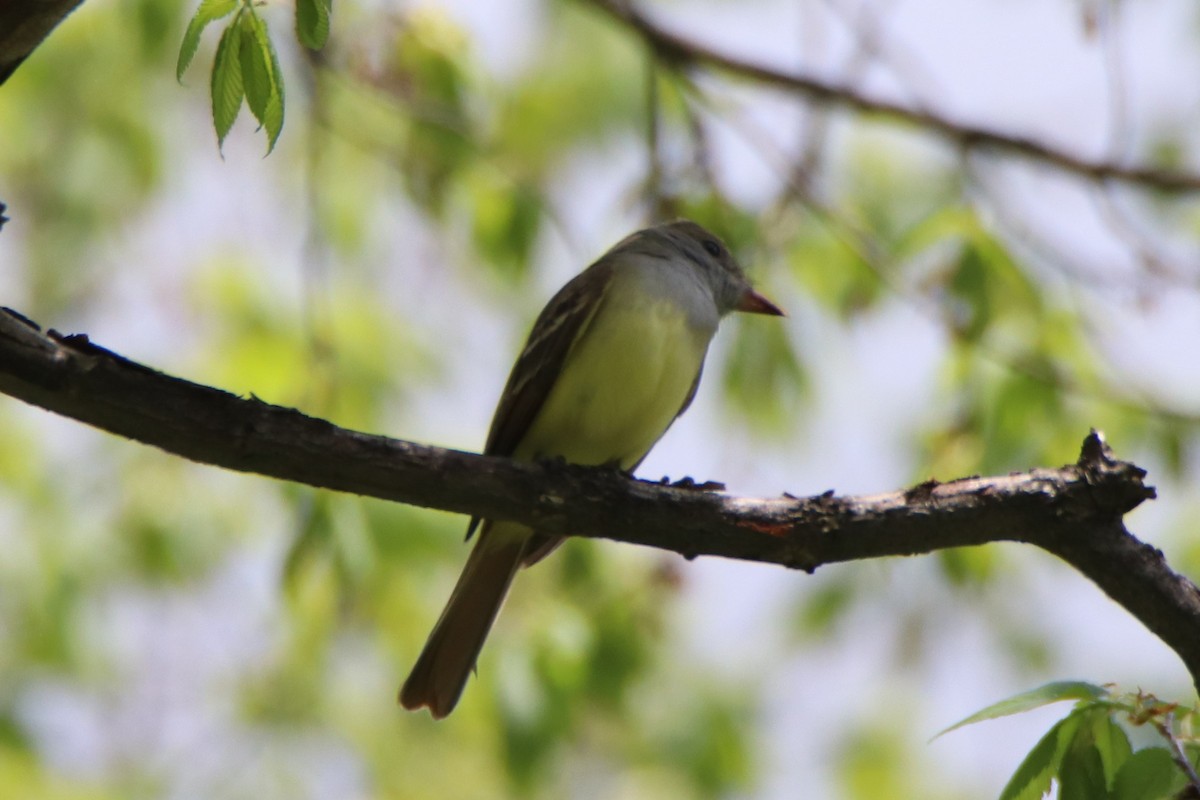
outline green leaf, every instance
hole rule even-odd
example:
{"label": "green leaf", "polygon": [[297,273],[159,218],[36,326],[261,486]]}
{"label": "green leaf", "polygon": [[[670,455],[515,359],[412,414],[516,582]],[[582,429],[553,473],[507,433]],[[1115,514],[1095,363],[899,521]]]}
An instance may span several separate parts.
{"label": "green leaf", "polygon": [[189,22],[182,40],[177,65],[177,80],[181,81],[183,75],[193,58],[198,47],[201,34],[208,24],[231,13],[237,8],[239,0],[203,0],[195,14]]}
{"label": "green leaf", "polygon": [[240,33],[240,52],[241,70],[247,104],[255,117],[266,130],[269,138],[268,154],[272,151],[281,131],[284,111],[282,78],[276,54],[265,24],[256,13],[251,10],[241,16]]}
{"label": "green leaf", "polygon": [[290,591],[299,587],[303,574],[303,569],[309,566],[311,562],[326,556],[329,548],[330,531],[327,494],[318,493],[306,499],[306,503],[300,518],[301,524],[285,556],[282,574],[284,587]]}
{"label": "green leaf", "polygon": [[794,273],[812,297],[844,318],[849,318],[873,306],[887,295],[886,287],[880,276],[866,259],[862,251],[854,247],[851,239],[837,228],[806,220],[794,241],[794,245],[786,255]]}
{"label": "green leaf", "polygon": [[1181,786],[1182,774],[1168,751],[1162,748],[1147,748],[1132,754],[1121,767],[1114,780],[1111,795],[1112,800],[1162,800],[1173,795]]}
{"label": "green leaf", "polygon": [[313,50],[318,50],[323,47],[327,40],[330,26],[329,21],[331,9],[331,0],[297,0],[296,11],[296,31],[298,40],[306,47]]}
{"label": "green leaf", "polygon": [[1106,696],[1109,692],[1103,687],[1081,681],[1062,681],[1049,684],[1014,696],[989,706],[935,734],[934,739],[959,728],[985,720],[995,719],[1031,710],[1051,703],[1069,700],[1095,700]]}
{"label": "green leaf", "polygon": [[977,341],[992,321],[996,301],[993,295],[995,291],[994,280],[991,276],[991,265],[987,262],[978,248],[968,244],[962,250],[948,286],[951,292],[965,307],[958,323],[959,331],[968,341]]}
{"label": "green leaf", "polygon": [[1000,800],[1039,800],[1049,791],[1052,779],[1057,772],[1064,753],[1079,724],[1080,715],[1073,713],[1054,725],[1033,748],[1025,758],[1001,793]]}
{"label": "green leaf", "polygon": [[786,326],[741,323],[731,341],[730,357],[726,361],[722,382],[726,400],[744,414],[744,418],[762,434],[779,434],[794,420],[810,384],[808,374]]}
{"label": "green leaf", "polygon": [[1058,777],[1059,785],[1059,800],[1104,800],[1109,797],[1102,760],[1088,727],[1082,725],[1063,755]]}
{"label": "green leaf", "polygon": [[1107,786],[1112,786],[1117,774],[1132,753],[1132,749],[1125,731],[1112,719],[1112,709],[1098,709],[1091,730],[1095,750],[1100,757],[1103,766],[1104,778]]}
{"label": "green leaf", "polygon": [[238,19],[236,18],[223,33],[218,45],[212,73],[211,91],[214,123],[220,147],[233,124],[240,109],[244,95],[244,90],[241,63],[239,56],[241,38],[238,31]]}
{"label": "green leaf", "polygon": [[862,587],[849,579],[838,579],[818,587],[810,594],[805,595],[803,602],[798,604],[795,620],[794,629],[800,641],[810,640],[817,637],[829,635],[838,623],[844,620],[857,601],[861,599]]}
{"label": "green leaf", "polygon": [[474,202],[473,237],[475,245],[488,263],[504,272],[506,277],[520,278],[530,262],[530,254],[536,242],[542,219],[543,204],[539,196],[528,188],[500,181],[488,175],[476,174],[471,179],[471,198]]}

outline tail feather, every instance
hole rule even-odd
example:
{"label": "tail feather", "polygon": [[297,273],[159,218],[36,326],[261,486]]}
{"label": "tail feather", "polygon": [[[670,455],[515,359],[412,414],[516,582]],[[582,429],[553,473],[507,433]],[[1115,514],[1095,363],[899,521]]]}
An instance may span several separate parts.
{"label": "tail feather", "polygon": [[479,653],[506,595],[530,537],[526,529],[511,525],[486,523],[442,614],[430,635],[412,671],[399,692],[399,703],[411,711],[426,705],[435,719],[443,718],[453,710],[475,665]]}

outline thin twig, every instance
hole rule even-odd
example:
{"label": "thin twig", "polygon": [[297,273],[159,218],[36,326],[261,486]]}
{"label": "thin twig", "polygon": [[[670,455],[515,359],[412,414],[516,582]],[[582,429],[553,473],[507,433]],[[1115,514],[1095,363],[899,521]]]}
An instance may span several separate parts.
{"label": "thin twig", "polygon": [[592,4],[638,33],[664,61],[680,64],[701,65],[740,76],[764,85],[804,95],[815,101],[838,105],[858,111],[912,124],[945,138],[964,148],[989,148],[1034,160],[1097,181],[1118,180],[1173,193],[1200,191],[1200,175],[1196,174],[1127,165],[1083,158],[1031,138],[964,123],[939,114],[864,95],[844,86],[834,85],[813,77],[788,72],[722,53],[660,27],[631,5],[617,0],[591,0]]}
{"label": "thin twig", "polygon": [[1187,777],[1191,787],[1200,792],[1200,777],[1173,731],[1174,723],[1174,711],[1170,710],[1164,715],[1164,719],[1153,719],[1152,724],[1159,733],[1167,742],[1173,759]]}
{"label": "thin twig", "polygon": [[[778,145],[748,121],[734,114],[726,114],[723,118],[727,125],[753,145],[755,152],[792,186],[784,188],[801,203],[805,209],[862,262],[891,293],[923,316],[947,328],[952,336],[955,328],[945,317],[940,306],[924,295],[905,286],[875,236],[868,230],[842,215],[815,195],[810,183],[794,183],[797,177],[787,167],[786,155],[777,151]],[[979,342],[977,346],[980,357],[1010,371],[1069,395],[1087,399],[1098,399],[1113,407],[1154,416],[1167,424],[1200,425],[1200,411],[1166,406],[1131,388],[1127,382],[1096,379],[1094,386],[1060,369],[1031,361],[1023,354],[994,342]],[[697,84],[690,82],[684,85],[693,101],[711,108],[716,104]]]}

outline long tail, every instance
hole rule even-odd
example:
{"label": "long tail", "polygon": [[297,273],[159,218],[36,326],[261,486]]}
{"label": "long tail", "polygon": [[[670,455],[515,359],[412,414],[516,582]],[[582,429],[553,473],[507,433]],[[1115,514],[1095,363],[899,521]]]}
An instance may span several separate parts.
{"label": "long tail", "polygon": [[526,527],[506,523],[486,523],[443,612],[430,635],[417,661],[399,693],[399,703],[411,711],[426,705],[435,719],[443,718],[453,710],[463,690],[485,640],[505,597],[531,534]]}

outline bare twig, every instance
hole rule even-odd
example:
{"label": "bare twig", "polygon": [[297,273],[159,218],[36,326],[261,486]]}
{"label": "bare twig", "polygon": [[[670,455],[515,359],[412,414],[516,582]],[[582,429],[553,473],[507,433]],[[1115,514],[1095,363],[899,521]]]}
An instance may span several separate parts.
{"label": "bare twig", "polygon": [[665,61],[686,65],[704,66],[736,75],[764,85],[804,95],[814,101],[832,104],[915,125],[945,138],[964,148],[989,148],[1026,158],[1097,181],[1118,180],[1166,192],[1200,192],[1200,175],[1086,159],[1028,137],[1001,132],[961,122],[939,114],[864,95],[846,87],[830,84],[813,77],[788,72],[722,53],[662,28],[628,3],[617,0],[591,0],[593,5],[632,29]]}
{"label": "bare twig", "polygon": [[664,218],[670,218],[674,216],[672,204],[664,187],[665,173],[663,161],[662,127],[661,120],[661,101],[659,87],[660,78],[657,62],[647,57],[645,65],[646,140],[647,160],[647,176],[644,183],[646,192],[649,196],[650,206],[655,214]]}
{"label": "bare twig", "polygon": [[1188,778],[1189,785],[1196,791],[1200,793],[1200,776],[1184,750],[1182,744],[1173,732],[1175,715],[1173,710],[1166,712],[1163,719],[1154,719],[1151,724],[1166,741],[1173,760]]}

